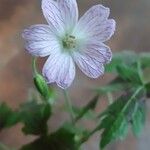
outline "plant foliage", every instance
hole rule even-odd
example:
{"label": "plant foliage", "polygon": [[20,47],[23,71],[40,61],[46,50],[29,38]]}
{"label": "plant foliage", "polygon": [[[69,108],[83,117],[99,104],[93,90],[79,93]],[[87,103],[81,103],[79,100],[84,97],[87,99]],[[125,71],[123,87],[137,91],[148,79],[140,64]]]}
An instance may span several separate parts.
{"label": "plant foliage", "polygon": [[[145,75],[150,73],[150,53],[145,53],[137,54],[133,52],[127,51],[123,51],[125,52],[116,53],[113,58],[111,63],[106,66],[106,72],[115,75],[114,79],[104,86],[95,88],[95,96],[84,106],[79,108],[75,106],[72,106],[74,112],[74,116],[73,121],[68,122],[62,125],[55,131],[48,132],[48,122],[50,118],[53,114],[52,108],[55,106],[53,102],[54,96],[54,90],[48,87],[44,79],[40,74],[34,77],[34,82],[36,87],[38,91],[41,95],[40,101],[35,97],[21,105],[17,110],[13,110],[5,103],[0,103],[0,131],[5,128],[9,128],[15,125],[19,122],[23,124],[22,132],[26,135],[36,135],[38,139],[28,144],[23,146],[20,150],[75,150],[81,150],[81,145],[85,142],[96,132],[100,132],[100,149],[103,149],[109,144],[116,140],[123,139],[126,137],[130,128],[135,136],[139,136],[144,126],[146,118],[146,104],[147,100],[150,96],[150,77]],[[102,112],[95,113],[95,109],[99,103],[98,104],[98,100],[107,94],[109,100],[111,95],[111,102],[105,110]],[[96,123],[96,127],[90,131],[84,127],[81,127],[81,124],[78,122],[86,117]]]}

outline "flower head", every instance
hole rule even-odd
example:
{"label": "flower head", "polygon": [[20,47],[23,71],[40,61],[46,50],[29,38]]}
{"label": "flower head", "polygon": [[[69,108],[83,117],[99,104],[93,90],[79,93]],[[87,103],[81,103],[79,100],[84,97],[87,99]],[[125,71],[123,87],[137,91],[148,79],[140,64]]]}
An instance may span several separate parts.
{"label": "flower head", "polygon": [[49,56],[43,68],[43,74],[49,83],[55,82],[59,86],[64,89],[70,86],[75,76],[75,63],[87,76],[92,78],[96,78],[100,76],[104,73],[104,64],[111,62],[112,54],[110,48],[102,43],[109,39],[113,34],[115,30],[115,21],[112,19],[108,19],[110,13],[109,9],[101,5],[96,5],[91,8],[78,20],[78,9],[76,0],[56,0],[58,1],[50,0],[42,0],[42,7],[43,13],[49,25],[34,25],[23,31],[23,37],[26,42],[26,50],[34,56],[38,56],[42,57]]}

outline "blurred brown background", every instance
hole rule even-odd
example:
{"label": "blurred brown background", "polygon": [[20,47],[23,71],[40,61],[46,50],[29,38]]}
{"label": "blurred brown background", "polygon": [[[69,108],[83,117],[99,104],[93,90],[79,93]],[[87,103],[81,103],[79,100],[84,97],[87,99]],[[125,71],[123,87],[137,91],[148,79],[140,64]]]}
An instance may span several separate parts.
{"label": "blurred brown background", "polygon": [[[37,24],[46,23],[43,17],[40,6],[41,0],[0,0],[0,101],[6,101],[11,107],[15,108],[27,98],[29,88],[33,87],[32,81],[31,66],[31,57],[24,51],[23,46],[23,41],[21,37],[21,31],[25,28],[33,24]],[[82,0],[78,0],[80,15],[82,15],[87,9],[93,5],[100,3],[111,8],[111,17],[115,18],[117,25],[117,29],[115,34],[112,39],[108,43],[111,47],[113,52],[125,50],[133,50],[137,52],[149,51],[150,47],[150,0]],[[89,87],[99,86],[111,80],[111,76],[106,75],[98,80],[92,80],[86,77],[78,70],[75,81],[70,89],[70,93],[74,103],[78,105],[82,101],[83,104],[86,103],[86,100],[91,98],[94,94],[90,91]],[[112,150],[150,150],[150,120],[148,117],[147,125],[142,135],[139,139],[135,139],[132,135],[129,135],[128,139],[122,142],[118,142],[112,145],[107,149]],[[22,135],[21,130],[21,124],[11,129],[2,131],[0,134],[0,141],[1,141],[13,147],[19,147],[24,144],[30,141],[33,137],[26,137]],[[84,150],[98,150],[98,146],[96,142],[97,137],[96,136],[88,142],[88,146]],[[57,119],[52,122],[52,127],[59,122],[57,120],[63,120],[63,116],[58,115]]]}

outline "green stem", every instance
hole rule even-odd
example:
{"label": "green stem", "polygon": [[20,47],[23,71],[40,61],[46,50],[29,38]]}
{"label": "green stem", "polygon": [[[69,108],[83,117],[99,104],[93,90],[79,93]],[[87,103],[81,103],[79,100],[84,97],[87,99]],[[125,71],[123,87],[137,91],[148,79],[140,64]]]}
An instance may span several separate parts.
{"label": "green stem", "polygon": [[143,86],[142,86],[138,88],[131,97],[128,101],[126,105],[124,107],[121,112],[124,113],[124,112],[128,106],[129,106],[132,101],[139,93],[143,88]]}
{"label": "green stem", "polygon": [[33,57],[32,60],[32,67],[34,77],[37,73],[38,73],[36,65],[37,58],[35,57]]}
{"label": "green stem", "polygon": [[65,90],[63,90],[64,95],[65,99],[65,101],[68,111],[70,113],[70,117],[72,124],[74,121],[74,114],[72,106],[71,101],[69,97],[68,92]]}
{"label": "green stem", "polygon": [[110,106],[113,102],[113,97],[111,93],[109,92],[107,92],[107,95],[109,104]]}
{"label": "green stem", "polygon": [[97,96],[94,96],[94,98],[91,98],[93,99],[88,102],[90,103],[86,103],[88,104],[84,106],[79,114],[75,117],[74,122],[75,123],[76,123],[90,110],[94,110],[98,101],[99,95],[95,95]]}
{"label": "green stem", "polygon": [[81,139],[78,144],[78,146],[80,146],[85,142],[93,135],[99,130],[99,124],[98,126],[94,128],[94,129],[85,136],[82,138]]}

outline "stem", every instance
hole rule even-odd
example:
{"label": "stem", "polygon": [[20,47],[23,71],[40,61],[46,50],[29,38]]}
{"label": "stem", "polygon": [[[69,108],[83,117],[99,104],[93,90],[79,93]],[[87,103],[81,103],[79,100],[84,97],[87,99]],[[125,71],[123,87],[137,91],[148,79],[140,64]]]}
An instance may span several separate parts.
{"label": "stem", "polygon": [[111,93],[109,92],[107,92],[107,95],[109,104],[110,106],[113,102],[113,97]]}
{"label": "stem", "polygon": [[93,96],[95,97],[91,99],[93,100],[90,100],[88,104],[84,106],[81,112],[75,117],[74,122],[75,123],[81,119],[89,110],[94,110],[98,101],[99,95],[95,95],[97,96]]}
{"label": "stem", "polygon": [[38,73],[36,65],[36,61],[37,59],[38,58],[34,57],[32,59],[32,68],[34,77],[37,73]]}
{"label": "stem", "polygon": [[143,86],[141,87],[139,87],[134,93],[128,101],[126,105],[124,107],[121,112],[124,112],[128,106],[129,106],[133,99],[134,98],[136,97],[143,88]]}
{"label": "stem", "polygon": [[85,142],[94,134],[99,130],[99,125],[97,126],[90,132],[84,137],[79,141],[78,146],[80,146]]}
{"label": "stem", "polygon": [[72,124],[74,121],[74,114],[72,106],[71,101],[69,97],[68,92],[65,90],[63,90],[64,95],[65,99],[65,101],[68,111],[70,113],[70,117]]}

